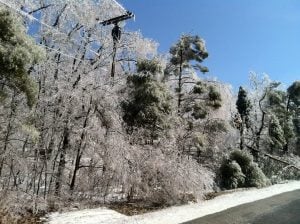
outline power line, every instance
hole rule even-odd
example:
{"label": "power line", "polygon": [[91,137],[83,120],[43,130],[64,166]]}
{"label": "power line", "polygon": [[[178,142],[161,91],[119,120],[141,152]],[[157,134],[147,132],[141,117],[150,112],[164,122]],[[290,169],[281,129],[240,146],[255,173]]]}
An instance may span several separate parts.
{"label": "power line", "polygon": [[[47,49],[51,51],[57,52],[58,53],[69,58],[77,60],[79,62],[86,62],[90,60],[84,59],[86,60],[79,59],[81,58],[76,58],[76,57],[65,53],[61,51],[47,46],[42,44],[38,43],[38,45]],[[105,70],[106,72],[106,69],[100,67],[99,69],[101,70]]]}
{"label": "power line", "polygon": [[[1,3],[8,7],[12,9],[21,15],[35,21],[44,26],[52,30],[55,30],[57,34],[60,34],[65,36],[71,41],[75,44],[81,47],[86,47],[80,44],[76,43],[76,40],[71,38],[67,34],[62,32],[50,25],[41,21],[35,17],[30,14],[23,11],[19,9],[15,8],[11,5],[7,3],[2,0],[0,0],[0,4]],[[75,59],[76,60],[82,62],[89,61],[80,59],[56,49],[50,47],[40,43],[37,44],[47,49],[61,54],[69,58]],[[111,0],[124,11],[127,12],[125,8],[119,3],[115,0]],[[87,50],[93,53],[97,56],[100,57],[100,54],[97,52],[89,48]]]}
{"label": "power line", "polygon": [[[13,6],[7,3],[0,0],[0,2],[10,8],[19,13],[19,14],[37,22],[42,25],[52,30],[55,30],[56,32],[56,34],[60,34],[65,36],[71,40],[69,41],[71,41],[78,46],[83,47],[84,47],[83,45],[76,43],[76,40],[69,37],[67,34],[60,31],[52,26],[45,23],[41,21],[35,17],[19,9],[14,8]],[[93,53],[97,56],[99,57],[101,55],[95,51],[89,48],[87,50]]]}
{"label": "power line", "polygon": [[[14,10],[22,15],[27,17],[28,18],[36,21],[43,25],[52,29],[55,29],[51,26],[50,26],[47,24],[40,21],[36,18],[32,16],[29,14],[17,9],[6,3],[1,0],[0,1],[1,3]],[[60,54],[70,58],[75,59],[79,61],[83,61],[80,59],[75,57],[58,50],[47,46],[42,44],[38,43],[38,45],[55,52],[60,53]]]}
{"label": "power line", "polygon": [[115,2],[116,6],[117,4],[125,13],[127,11],[120,3],[115,0],[111,0],[114,2]]}
{"label": "power line", "polygon": [[[11,5],[6,3],[1,0],[0,0],[0,4],[1,3],[17,12],[21,15],[26,17],[37,22],[42,25],[56,31],[59,35],[60,34],[67,36],[70,40],[72,40],[67,34],[63,33],[51,26],[43,22],[31,15],[21,10],[15,8]],[[38,43],[38,45],[47,49],[58,53],[69,58],[71,58],[81,62],[85,62],[89,60],[84,60],[80,59],[68,54],[56,49],[50,47],[40,43]],[[112,81],[111,80],[106,82],[102,84],[104,86],[110,84],[108,85],[112,85],[115,83],[119,82],[119,81],[124,78],[121,77],[120,79]],[[94,90],[99,89],[101,89],[106,92],[110,94],[114,94],[115,93],[111,92],[103,87],[97,86],[99,87],[94,87]],[[114,0],[111,1],[114,1],[122,10],[126,11],[123,6]],[[99,57],[100,55],[96,52],[90,49],[86,49],[93,53]],[[80,45],[75,42],[73,42],[79,46],[83,46],[81,45]],[[106,70],[107,69],[101,68],[99,69],[104,70]],[[121,98],[125,99],[122,95]]]}
{"label": "power line", "polygon": [[40,43],[38,43],[38,45],[52,51],[56,52],[69,58],[75,59],[76,60],[82,62],[87,61],[85,60],[84,60],[77,58],[76,57],[65,53],[59,50],[52,48]]}

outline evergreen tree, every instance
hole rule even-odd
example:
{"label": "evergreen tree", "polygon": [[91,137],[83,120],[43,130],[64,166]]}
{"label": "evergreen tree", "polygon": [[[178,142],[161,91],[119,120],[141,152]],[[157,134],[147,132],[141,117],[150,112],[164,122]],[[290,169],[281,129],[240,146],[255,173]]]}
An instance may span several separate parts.
{"label": "evergreen tree", "polygon": [[247,93],[241,86],[239,89],[237,103],[236,101],[236,106],[241,119],[241,123],[239,127],[240,131],[240,149],[242,150],[244,147],[244,131],[246,127],[248,128],[250,124],[250,118],[249,118],[251,107],[251,103],[249,99],[248,98]]}
{"label": "evergreen tree", "polygon": [[240,87],[239,89],[237,102],[236,103],[237,109],[241,117],[246,119],[247,117],[248,119],[249,115],[251,108],[251,104],[249,98],[248,100],[247,92],[242,88],[244,87]]}
{"label": "evergreen tree", "polygon": [[288,89],[287,91],[289,96],[289,98],[292,104],[294,104],[295,107],[299,107],[298,108],[299,111],[300,101],[300,81],[295,81]]}
{"label": "evergreen tree", "polygon": [[215,86],[206,84],[206,83],[199,81],[193,86],[192,90],[189,94],[189,98],[186,98],[184,105],[183,103],[184,112],[191,112],[192,117],[197,120],[206,118],[209,113],[210,109],[217,109],[221,107],[222,105],[222,100],[221,95]]}
{"label": "evergreen tree", "polygon": [[136,128],[143,128],[148,131],[148,136],[152,141],[158,138],[160,133],[166,129],[167,125],[167,116],[171,113],[170,98],[169,94],[165,86],[161,83],[155,78],[159,75],[161,68],[158,61],[154,60],[142,60],[137,63],[137,74],[128,77],[127,82],[130,89],[129,92],[129,101],[122,101],[122,106],[124,113],[123,119],[128,126],[127,130],[131,132]]}
{"label": "evergreen tree", "polygon": [[218,92],[216,88],[213,86],[209,86],[208,97],[210,107],[211,106],[216,109],[220,107],[221,107],[221,102],[222,100],[220,92]]}
{"label": "evergreen tree", "polygon": [[253,157],[247,151],[235,150],[230,153],[229,158],[230,159],[226,158],[220,168],[221,179],[222,183],[221,182],[222,187],[229,189],[240,187],[262,187],[266,186],[270,184],[270,182],[263,172],[258,166],[258,164],[254,162]]}
{"label": "evergreen tree", "polygon": [[299,155],[300,157],[300,116],[299,116],[293,120],[294,127],[296,139],[295,146],[295,151],[294,149],[295,154]]}
{"label": "evergreen tree", "polygon": [[197,69],[204,73],[209,71],[207,67],[201,65],[202,62],[208,57],[208,53],[205,47],[205,42],[198,36],[183,35],[180,39],[170,50],[171,57],[170,62],[166,70],[166,74],[173,74],[178,77],[178,81],[176,90],[177,94],[177,101],[178,111],[180,112],[181,107],[183,99],[183,86],[186,82],[188,78],[184,77],[184,73],[187,69],[192,68]]}
{"label": "evergreen tree", "polygon": [[295,153],[299,155],[300,155],[300,81],[296,81],[287,89],[288,97],[288,107],[293,116],[294,132],[296,137],[295,148]]}
{"label": "evergreen tree", "polygon": [[219,112],[214,111],[218,109],[222,106],[222,100],[220,92],[217,89],[219,84],[209,84],[208,82],[198,81],[189,92],[186,93],[182,106],[182,111],[179,117],[182,121],[181,122],[181,126],[184,127],[185,132],[183,135],[183,140],[181,140],[181,150],[195,158],[198,162],[203,164],[203,160],[208,161],[208,157],[211,156],[210,151],[218,140],[218,136],[227,131],[226,123],[221,119],[212,119],[212,115],[213,116]]}
{"label": "evergreen tree", "polygon": [[17,17],[10,12],[1,8],[0,9],[0,69],[1,67],[0,75],[0,94],[4,99],[8,89],[12,89],[21,92],[25,94],[27,98],[27,102],[29,106],[33,105],[35,101],[35,95],[36,91],[34,82],[29,76],[30,67],[34,65],[40,58],[41,54],[41,50],[35,45],[33,40],[26,33],[25,28]]}
{"label": "evergreen tree", "polygon": [[284,132],[280,124],[278,119],[275,115],[271,115],[270,121],[269,124],[269,140],[271,151],[272,153],[277,150],[283,150],[284,146],[286,143],[285,137],[284,136]]}
{"label": "evergreen tree", "polygon": [[293,114],[289,104],[290,104],[290,98],[286,92],[279,90],[271,90],[269,94],[268,95],[268,100],[269,108],[270,112],[274,114],[277,118],[283,132],[283,135],[285,139],[285,143],[282,149],[286,154],[289,150],[289,144],[291,140],[294,136],[293,117],[292,119]]}

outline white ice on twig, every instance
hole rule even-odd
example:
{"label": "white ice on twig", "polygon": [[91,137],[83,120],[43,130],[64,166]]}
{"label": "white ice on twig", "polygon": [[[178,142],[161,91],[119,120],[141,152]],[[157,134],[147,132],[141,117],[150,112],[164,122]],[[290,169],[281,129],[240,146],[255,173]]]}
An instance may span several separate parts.
{"label": "white ice on twig", "polygon": [[129,217],[118,213],[112,210],[105,208],[94,209],[71,212],[63,213],[54,213],[49,216],[49,224],[126,224],[176,224],[184,222],[225,210],[229,208],[274,196],[283,193],[300,189],[300,181],[294,181],[288,183],[275,185],[261,189],[251,189],[251,190],[235,192],[219,196],[211,200],[187,205],[171,207],[166,209],[145,214]]}

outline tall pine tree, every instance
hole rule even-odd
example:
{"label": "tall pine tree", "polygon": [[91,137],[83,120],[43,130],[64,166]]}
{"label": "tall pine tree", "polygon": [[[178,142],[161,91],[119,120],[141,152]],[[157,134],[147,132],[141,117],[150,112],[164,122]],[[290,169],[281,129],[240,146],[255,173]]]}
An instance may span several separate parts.
{"label": "tall pine tree", "polygon": [[166,73],[175,75],[177,78],[177,86],[176,90],[177,94],[177,100],[178,112],[180,112],[183,99],[183,87],[189,77],[184,77],[184,74],[187,69],[192,68],[197,69],[204,73],[209,71],[207,67],[201,65],[202,62],[208,57],[208,53],[206,49],[204,40],[199,37],[200,36],[183,35],[180,39],[170,50],[171,57],[169,65],[167,66]]}
{"label": "tall pine tree", "polygon": [[251,103],[249,99],[248,100],[247,92],[242,88],[244,87],[240,87],[239,89],[237,103],[236,101],[236,106],[240,117],[241,119],[241,123],[239,127],[240,131],[240,149],[242,150],[244,147],[244,134],[245,128],[248,128],[250,124],[250,118],[249,118],[251,107]]}

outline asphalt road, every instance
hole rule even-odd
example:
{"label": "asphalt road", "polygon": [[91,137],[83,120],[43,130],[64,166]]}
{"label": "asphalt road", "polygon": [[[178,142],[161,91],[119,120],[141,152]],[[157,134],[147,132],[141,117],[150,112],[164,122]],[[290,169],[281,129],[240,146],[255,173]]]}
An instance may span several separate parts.
{"label": "asphalt road", "polygon": [[224,211],[210,215],[188,222],[183,224],[300,224],[300,190],[297,191],[295,191],[282,194],[269,198],[246,204],[228,209]]}

